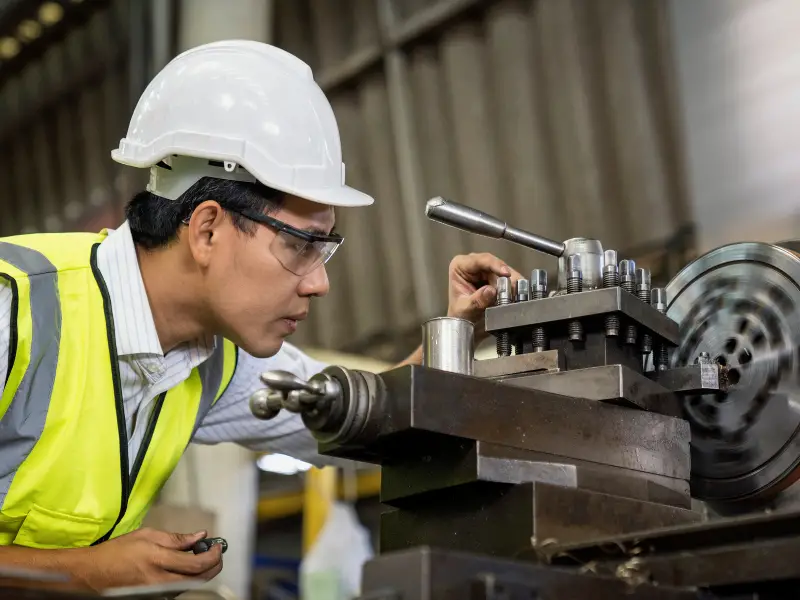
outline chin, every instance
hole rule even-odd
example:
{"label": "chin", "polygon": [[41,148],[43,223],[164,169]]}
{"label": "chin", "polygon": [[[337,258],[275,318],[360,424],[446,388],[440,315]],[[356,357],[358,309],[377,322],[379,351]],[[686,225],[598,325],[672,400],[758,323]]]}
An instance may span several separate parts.
{"label": "chin", "polygon": [[243,349],[249,354],[257,358],[269,358],[277,354],[280,350],[283,344],[283,339],[280,338],[272,340],[266,341],[260,339],[260,343],[254,344],[248,344],[248,347],[242,346]]}

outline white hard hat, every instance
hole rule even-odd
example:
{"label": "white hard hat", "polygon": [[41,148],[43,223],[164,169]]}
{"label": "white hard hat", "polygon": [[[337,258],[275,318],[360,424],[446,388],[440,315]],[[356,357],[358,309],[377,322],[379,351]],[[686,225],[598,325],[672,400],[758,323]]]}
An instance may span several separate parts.
{"label": "white hard hat", "polygon": [[174,200],[203,176],[248,181],[258,181],[267,186],[319,203],[337,206],[364,206],[374,202],[370,196],[345,185],[345,174],[338,128],[330,103],[314,79],[310,67],[292,54],[264,43],[237,40],[211,43],[188,50],[175,58],[150,82],[134,110],[126,136],[111,156],[119,163],[152,170],[148,191]]}

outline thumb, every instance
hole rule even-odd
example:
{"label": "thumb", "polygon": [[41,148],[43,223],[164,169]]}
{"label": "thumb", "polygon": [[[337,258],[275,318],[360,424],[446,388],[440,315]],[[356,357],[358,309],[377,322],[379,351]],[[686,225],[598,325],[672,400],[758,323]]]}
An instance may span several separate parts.
{"label": "thumb", "polygon": [[496,296],[496,291],[494,287],[490,285],[486,285],[479,289],[471,295],[469,299],[470,303],[470,307],[474,310],[482,310],[494,304]]}
{"label": "thumb", "polygon": [[207,532],[205,530],[189,534],[177,533],[173,533],[169,534],[169,542],[168,547],[177,550],[190,550],[194,544],[207,536]]}

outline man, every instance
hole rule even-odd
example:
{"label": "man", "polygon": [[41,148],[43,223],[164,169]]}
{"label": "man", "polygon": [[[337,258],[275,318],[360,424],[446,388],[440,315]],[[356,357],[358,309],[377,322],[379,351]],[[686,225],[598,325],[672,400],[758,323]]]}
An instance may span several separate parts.
{"label": "man", "polygon": [[[135,110],[127,135],[111,156],[121,164],[150,169],[150,184],[128,204],[125,223],[114,232],[18,236],[0,242],[0,563],[63,571],[89,589],[214,577],[223,566],[218,546],[199,556],[187,551],[205,532],[190,535],[138,529],[144,515],[189,442],[212,443],[233,441],[257,450],[284,451],[320,464],[313,441],[295,415],[286,414],[267,424],[249,415],[248,397],[261,386],[258,373],[279,367],[306,378],[325,367],[283,342],[307,315],[312,298],[324,296],[330,288],[324,265],[343,240],[333,231],[335,206],[354,207],[372,204],[372,198],[345,185],[338,130],[330,105],[304,63],[277,48],[253,42],[221,42],[192,49],[173,60],[148,86]],[[478,321],[494,299],[493,278],[518,275],[496,257],[487,254],[456,257],[451,264],[448,314]],[[419,349],[404,362],[420,362]]]}

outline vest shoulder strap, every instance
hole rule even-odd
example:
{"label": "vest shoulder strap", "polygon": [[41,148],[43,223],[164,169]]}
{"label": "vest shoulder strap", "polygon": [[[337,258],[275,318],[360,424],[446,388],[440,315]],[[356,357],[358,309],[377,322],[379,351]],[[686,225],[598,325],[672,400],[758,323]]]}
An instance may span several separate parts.
{"label": "vest shoulder strap", "polygon": [[77,233],[39,234],[22,235],[0,238],[0,242],[6,250],[0,256],[0,260],[14,264],[14,257],[39,255],[43,258],[38,260],[26,259],[25,268],[19,267],[29,277],[35,275],[79,268],[90,268],[89,260],[91,252],[93,246],[103,241],[106,237],[105,232],[97,234],[96,233]]}

